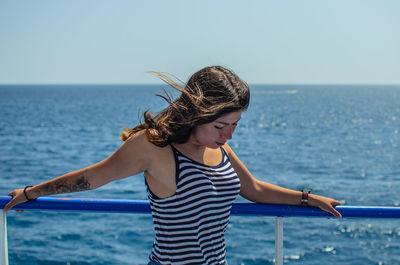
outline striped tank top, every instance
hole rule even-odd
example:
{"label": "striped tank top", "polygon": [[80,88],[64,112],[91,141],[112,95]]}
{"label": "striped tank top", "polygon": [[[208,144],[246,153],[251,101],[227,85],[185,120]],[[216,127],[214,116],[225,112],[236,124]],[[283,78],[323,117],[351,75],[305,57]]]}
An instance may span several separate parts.
{"label": "striped tank top", "polygon": [[218,166],[208,166],[197,162],[185,156],[171,145],[175,157],[176,167],[176,193],[169,198],[159,198],[147,188],[152,211],[155,234],[155,239],[150,256],[150,260],[158,262],[164,265],[193,264],[226,264],[225,255],[225,242],[224,235],[229,219],[231,207],[240,190],[240,181],[231,164],[227,155],[221,146],[221,150],[223,158]]}

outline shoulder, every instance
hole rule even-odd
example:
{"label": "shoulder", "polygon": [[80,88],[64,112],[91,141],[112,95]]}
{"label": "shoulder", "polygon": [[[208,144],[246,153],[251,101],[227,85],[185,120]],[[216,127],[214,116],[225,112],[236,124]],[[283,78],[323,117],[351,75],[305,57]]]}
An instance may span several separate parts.
{"label": "shoulder", "polygon": [[[256,186],[257,180],[252,175],[245,165],[242,163],[228,144],[225,144],[223,147],[227,154],[233,167],[235,170],[241,182],[242,186],[241,191],[241,195],[247,198],[247,193],[251,193],[255,190],[251,188]],[[251,189],[249,191],[249,186]]]}
{"label": "shoulder", "polygon": [[235,154],[234,152],[230,146],[226,143],[222,146],[222,147],[227,154],[230,159],[237,156]]}
{"label": "shoulder", "polygon": [[142,151],[139,153],[145,154],[149,154],[153,155],[159,152],[162,152],[167,147],[159,147],[148,141],[145,130],[142,130],[133,135],[126,140],[124,144],[128,146],[128,148],[130,147],[134,147],[135,151]]}
{"label": "shoulder", "polygon": [[128,138],[125,143],[131,151],[129,151],[132,157],[136,155],[133,154],[136,153],[139,158],[140,163],[144,165],[142,169],[145,173],[147,181],[153,182],[156,179],[160,180],[166,177],[164,176],[176,176],[170,172],[175,169],[175,159],[172,151],[171,146],[167,145],[163,147],[159,147],[148,141],[145,130],[143,130]]}
{"label": "shoulder", "polygon": [[245,166],[238,157],[232,149],[226,142],[223,146],[223,148],[227,154],[228,157],[230,161],[236,170],[237,169],[241,168],[247,170]]}
{"label": "shoulder", "polygon": [[242,164],[242,163],[238,157],[232,149],[226,142],[222,147],[226,153],[228,157],[231,162],[231,163],[236,165],[238,164]]}
{"label": "shoulder", "polygon": [[124,145],[126,145],[130,152],[134,153],[147,161],[147,163],[150,167],[159,161],[163,160],[167,157],[171,156],[172,153],[169,146],[161,147],[157,146],[152,143],[148,141],[145,130],[143,130],[135,134],[125,141]]}

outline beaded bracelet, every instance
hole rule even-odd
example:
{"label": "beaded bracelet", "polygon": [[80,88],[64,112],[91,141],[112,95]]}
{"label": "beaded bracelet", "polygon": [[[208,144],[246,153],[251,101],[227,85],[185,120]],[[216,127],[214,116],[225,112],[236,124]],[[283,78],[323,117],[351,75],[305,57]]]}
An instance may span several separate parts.
{"label": "beaded bracelet", "polygon": [[305,207],[308,206],[308,198],[311,191],[309,190],[301,190],[302,194],[301,202],[301,206]]}

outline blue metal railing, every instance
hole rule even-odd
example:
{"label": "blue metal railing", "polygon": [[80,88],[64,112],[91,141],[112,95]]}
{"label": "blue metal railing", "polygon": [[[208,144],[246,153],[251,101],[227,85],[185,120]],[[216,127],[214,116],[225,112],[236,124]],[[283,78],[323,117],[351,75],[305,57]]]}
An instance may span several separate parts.
{"label": "blue metal railing", "polygon": [[[42,197],[35,200],[18,205],[12,210],[44,210],[67,211],[85,211],[106,212],[129,213],[138,213],[147,214],[151,213],[150,203],[145,200],[126,200],[104,199],[89,199],[69,198],[47,197]],[[281,205],[270,205],[251,203],[234,203],[231,212],[234,215],[276,216],[275,237],[275,264],[283,264],[283,217],[333,217],[332,215],[314,207],[305,207]],[[360,206],[336,206],[335,208],[342,214],[343,218],[400,218],[400,207],[382,207]],[[7,229],[6,222],[6,214],[0,210],[0,265],[8,265]],[[5,196],[0,196],[0,209],[3,209],[6,204],[11,200],[11,197]]]}
{"label": "blue metal railing", "polygon": [[[131,213],[151,213],[150,205],[147,200],[127,200],[105,199],[62,198],[52,197],[42,197],[33,201],[17,205],[13,210],[47,210],[70,211],[87,211],[108,212]],[[317,208],[311,207],[307,207],[280,205],[271,205],[251,203],[235,203],[232,207],[231,213],[235,215],[258,215],[267,216],[290,217],[333,217],[332,215]],[[335,208],[341,213],[344,218],[400,218],[400,207],[382,207],[360,206],[336,206]],[[6,204],[10,201],[11,197],[7,196],[0,196],[0,209],[3,209]]]}

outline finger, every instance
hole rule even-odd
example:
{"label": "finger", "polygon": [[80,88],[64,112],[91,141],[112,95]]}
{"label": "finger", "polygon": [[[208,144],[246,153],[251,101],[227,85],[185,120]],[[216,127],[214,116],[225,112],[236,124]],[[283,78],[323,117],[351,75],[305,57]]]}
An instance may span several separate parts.
{"label": "finger", "polygon": [[333,215],[338,218],[342,218],[342,216],[331,204],[327,204],[326,207],[322,207],[321,209],[326,211],[327,212],[331,213]]}
{"label": "finger", "polygon": [[342,215],[339,213],[341,212],[339,212],[334,208],[332,206],[331,212],[334,216],[338,218],[342,218]]}
{"label": "finger", "polygon": [[17,203],[14,197],[10,202],[6,204],[3,210],[5,211],[3,212],[7,212],[8,211],[16,205]]}
{"label": "finger", "polygon": [[3,208],[4,212],[6,212],[10,210],[14,205],[12,202],[12,201],[8,203],[7,203],[4,208],[4,210]]}
{"label": "finger", "polygon": [[336,209],[335,212],[335,216],[338,218],[342,218],[342,215],[340,213],[340,211],[339,213]]}

